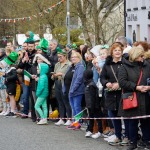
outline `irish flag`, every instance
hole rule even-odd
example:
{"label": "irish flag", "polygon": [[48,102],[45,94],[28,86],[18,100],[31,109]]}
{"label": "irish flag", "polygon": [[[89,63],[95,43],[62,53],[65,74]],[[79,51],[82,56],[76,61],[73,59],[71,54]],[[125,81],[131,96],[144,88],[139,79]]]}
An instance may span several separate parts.
{"label": "irish flag", "polygon": [[30,85],[30,81],[31,75],[28,71],[24,70],[24,83],[27,87],[28,86]]}

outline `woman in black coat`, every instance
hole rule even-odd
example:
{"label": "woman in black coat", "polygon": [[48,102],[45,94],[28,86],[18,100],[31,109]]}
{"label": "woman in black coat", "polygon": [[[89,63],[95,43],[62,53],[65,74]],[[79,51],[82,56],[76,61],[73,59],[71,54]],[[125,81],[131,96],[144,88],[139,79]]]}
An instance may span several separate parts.
{"label": "woman in black coat", "polygon": [[[108,116],[111,117],[117,117],[118,115],[119,104],[121,99],[121,88],[119,87],[118,78],[118,73],[121,66],[124,61],[124,58],[122,58],[123,49],[123,45],[120,43],[117,42],[113,44],[110,49],[111,56],[108,56],[108,57],[104,66],[101,73],[100,79],[105,91],[105,106],[108,111]],[[112,120],[113,125],[115,130],[115,138],[114,138],[110,141],[109,142],[110,145],[117,145],[121,143],[122,137],[122,131],[121,120]],[[125,136],[126,140],[125,142],[125,138],[122,142],[123,145],[128,144],[128,124],[128,120],[125,120]]]}
{"label": "woman in black coat", "polygon": [[[134,92],[136,92],[138,104],[139,105],[135,108],[130,109],[126,110],[123,110],[123,106],[122,101],[120,105],[119,115],[123,116],[124,117],[133,117],[137,116],[150,115],[150,98],[148,92],[150,90],[150,86],[147,86],[147,79],[150,78],[150,65],[148,62],[144,61],[144,52],[142,49],[135,47],[136,48],[132,48],[129,53],[129,61],[125,61],[124,65],[120,68],[119,73],[119,84],[122,89],[124,94]],[[129,146],[128,150],[136,149],[137,147],[137,140],[138,128],[138,124],[139,120],[140,120],[141,128],[143,135],[143,141],[146,148],[150,148],[150,142],[149,144],[150,138],[150,128],[149,130],[150,124],[150,118],[144,118],[146,119],[133,119],[129,120],[129,132],[130,140],[132,144]],[[140,75],[141,69],[143,73],[140,84],[138,85],[137,85]]]}

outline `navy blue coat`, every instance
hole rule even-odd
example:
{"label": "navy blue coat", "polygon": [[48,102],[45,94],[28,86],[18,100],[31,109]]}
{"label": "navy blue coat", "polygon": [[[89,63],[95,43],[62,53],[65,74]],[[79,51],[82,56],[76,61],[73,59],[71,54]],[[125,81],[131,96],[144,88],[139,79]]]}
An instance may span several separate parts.
{"label": "navy blue coat", "polygon": [[80,62],[76,64],[75,69],[72,80],[69,92],[69,97],[72,97],[84,94],[84,88],[85,88],[84,84],[83,75],[84,71],[84,67],[82,63]]}

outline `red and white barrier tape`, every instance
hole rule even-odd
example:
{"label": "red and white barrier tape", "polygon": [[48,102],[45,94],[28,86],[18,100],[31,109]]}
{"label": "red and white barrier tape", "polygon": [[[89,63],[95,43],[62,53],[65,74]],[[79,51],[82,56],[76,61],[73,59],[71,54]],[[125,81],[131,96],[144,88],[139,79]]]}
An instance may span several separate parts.
{"label": "red and white barrier tape", "polygon": [[[128,119],[139,119],[150,118],[150,115],[143,115],[145,116],[141,116],[129,117],[105,117],[95,118],[91,118],[85,117],[87,118],[80,118],[83,120],[91,120],[92,119],[97,120],[95,119],[102,120],[115,120]],[[69,120],[73,120],[76,118],[62,118],[58,117],[60,118],[46,118],[48,119],[55,120],[60,119],[64,119],[62,120],[66,119]],[[21,116],[25,116],[29,117],[29,116],[24,114],[22,115],[21,113],[17,113],[15,114]]]}

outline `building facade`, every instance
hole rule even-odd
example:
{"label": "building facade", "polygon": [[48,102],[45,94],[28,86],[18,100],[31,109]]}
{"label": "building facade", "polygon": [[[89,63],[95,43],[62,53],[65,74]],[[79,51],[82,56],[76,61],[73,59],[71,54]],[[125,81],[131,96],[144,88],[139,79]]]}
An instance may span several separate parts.
{"label": "building facade", "polygon": [[146,41],[150,43],[150,0],[126,0],[126,37],[132,38],[130,39],[134,41],[132,42],[139,41]]}

